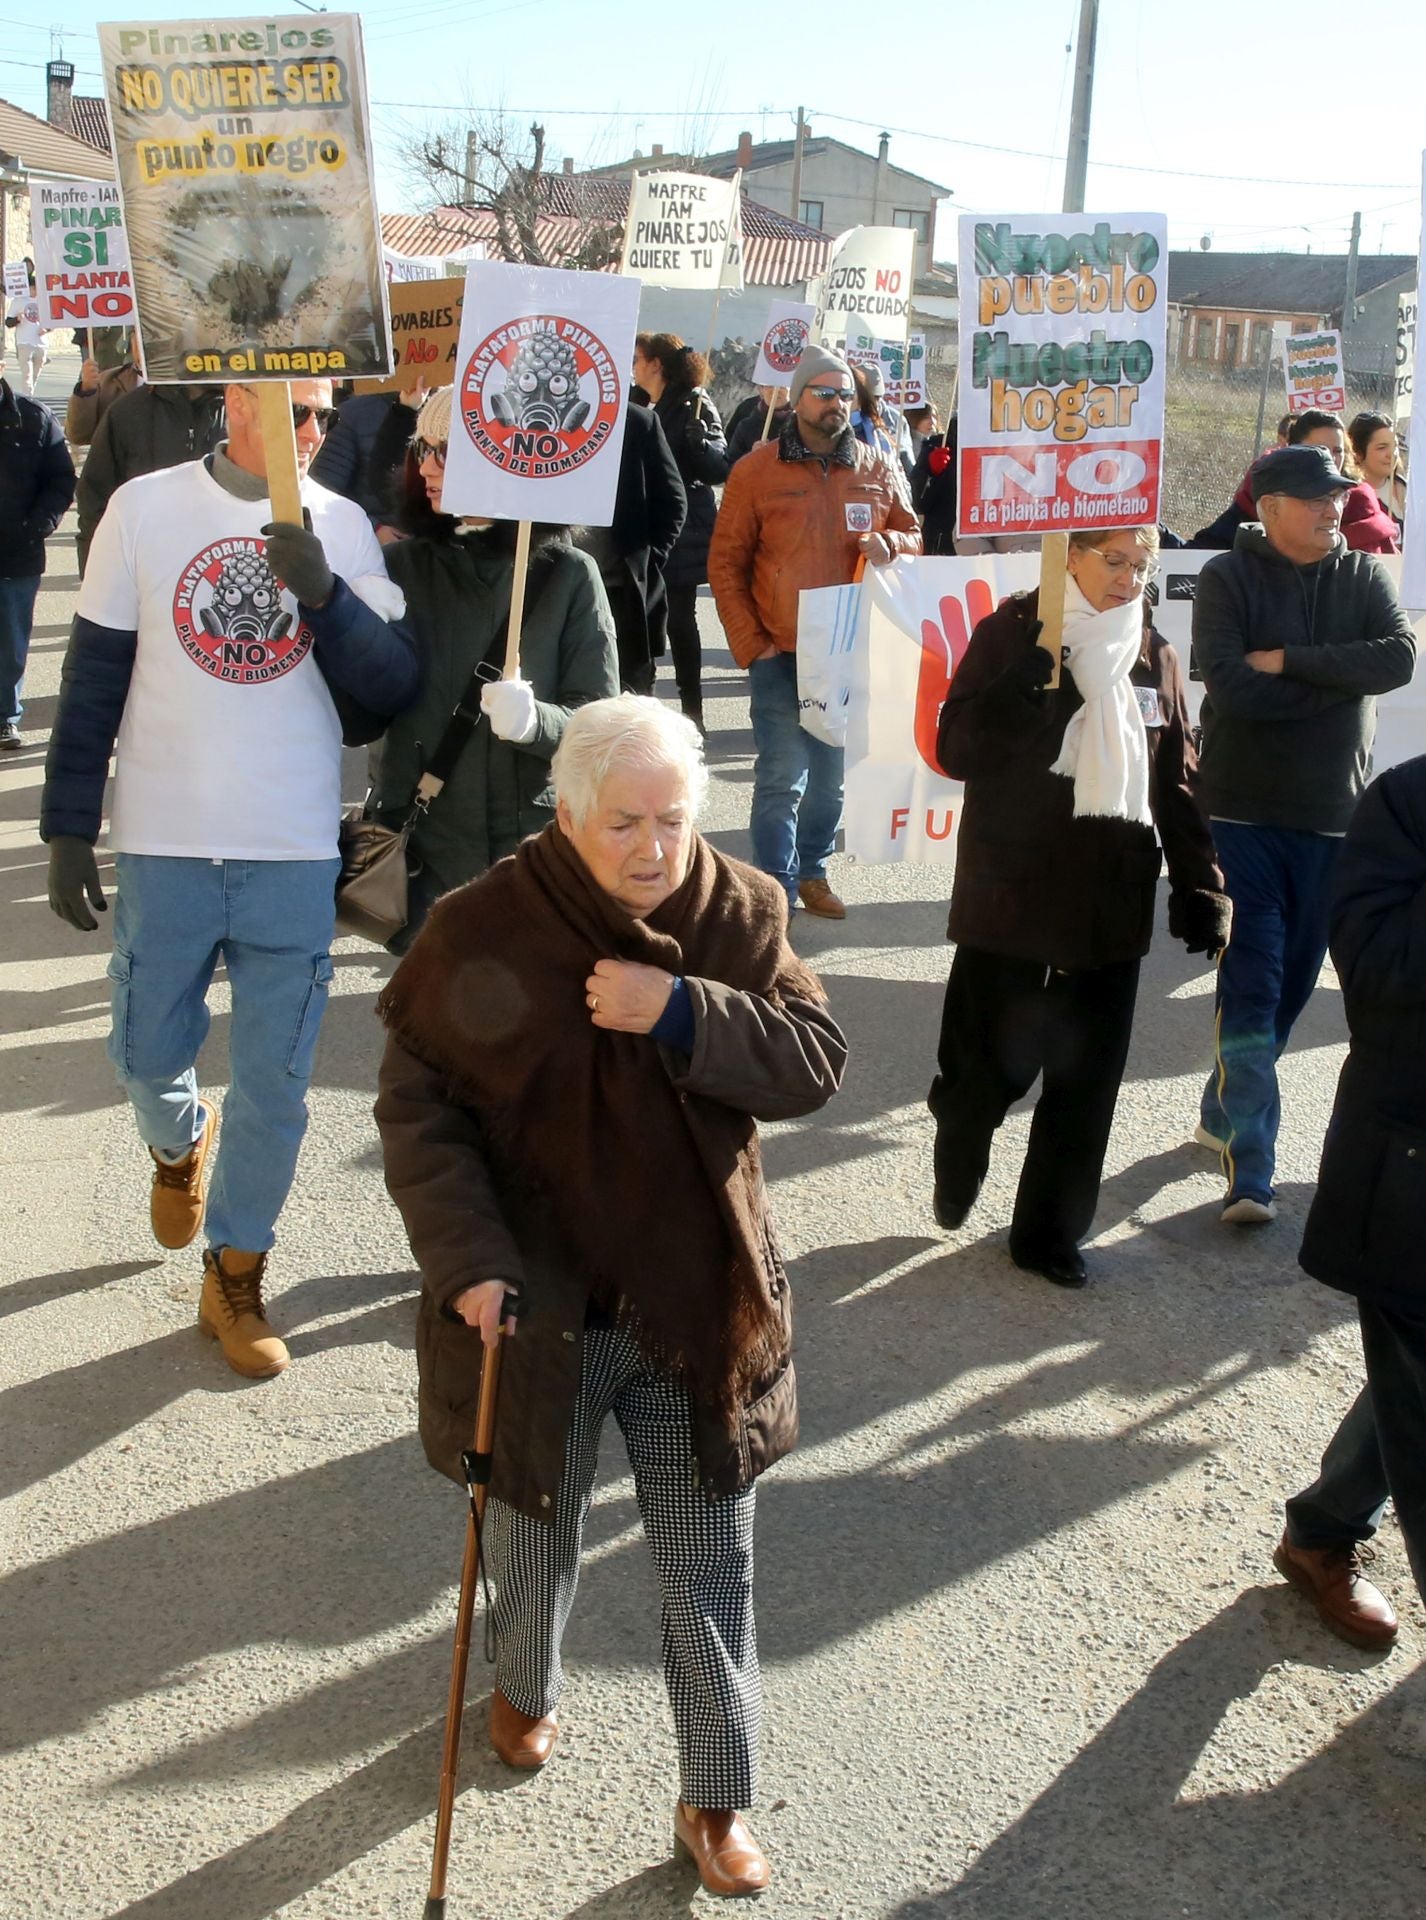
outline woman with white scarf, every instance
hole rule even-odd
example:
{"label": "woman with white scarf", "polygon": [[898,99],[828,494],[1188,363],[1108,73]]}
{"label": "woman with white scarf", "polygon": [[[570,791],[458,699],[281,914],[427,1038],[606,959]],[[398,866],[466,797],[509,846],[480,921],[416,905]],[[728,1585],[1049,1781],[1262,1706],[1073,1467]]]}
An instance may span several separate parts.
{"label": "woman with white scarf", "polygon": [[1011,1224],[1009,1248],[1014,1264],[1064,1287],[1083,1287],[1088,1276],[1079,1246],[1090,1230],[1131,1033],[1140,963],[1151,942],[1161,851],[1169,869],[1169,930],[1193,952],[1214,955],[1227,941],[1230,912],[1207,823],[1194,796],[1198,772],[1175,650],[1152,630],[1143,589],[1156,568],[1155,527],[1070,535],[1061,682],[1050,691],[1051,656],[1039,645],[1038,594],[1015,595],[977,625],[941,713],[937,752],[943,771],[965,783],[949,924],[956,950],[946,991],[931,1110],[936,1119],[934,1211],[941,1227],[954,1232],[970,1215],[988,1168],[993,1137],[1009,1108],[1043,1075]]}

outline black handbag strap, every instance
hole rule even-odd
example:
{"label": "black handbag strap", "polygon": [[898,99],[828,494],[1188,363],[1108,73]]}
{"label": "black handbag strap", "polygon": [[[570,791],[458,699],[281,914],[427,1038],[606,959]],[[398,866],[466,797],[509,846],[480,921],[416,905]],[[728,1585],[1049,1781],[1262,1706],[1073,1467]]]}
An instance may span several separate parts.
{"label": "black handbag strap", "polygon": [[[505,598],[495,625],[495,637],[482,660],[477,665],[416,788],[416,805],[428,808],[450,778],[483,715],[480,702],[483,686],[501,678],[506,645],[511,596]],[[551,555],[544,554],[533,563],[527,574],[524,599],[524,619],[527,623],[554,571]]]}

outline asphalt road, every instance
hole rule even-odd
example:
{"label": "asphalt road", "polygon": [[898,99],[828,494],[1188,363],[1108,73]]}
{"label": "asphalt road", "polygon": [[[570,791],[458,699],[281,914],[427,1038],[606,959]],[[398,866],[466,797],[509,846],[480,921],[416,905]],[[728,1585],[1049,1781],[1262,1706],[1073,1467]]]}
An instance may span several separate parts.
{"label": "asphalt road", "polygon": [[[1066,1295],[1010,1266],[1004,1240],[1027,1124],[1023,1109],[1005,1127],[982,1203],[960,1234],[942,1236],[929,1217],[928,1083],[946,965],[943,874],[837,863],[848,920],[797,926],[853,1045],[845,1091],[822,1117],[768,1130],[767,1159],[798,1298],[804,1443],[760,1491],[758,1604],[768,1701],[763,1799],[752,1820],[774,1863],[769,1920],[1217,1920],[1426,1914],[1426,1688],[1417,1669],[1423,1622],[1394,1526],[1383,1529],[1378,1576],[1405,1616],[1398,1651],[1376,1660],[1331,1639],[1270,1567],[1283,1494],[1303,1482],[1359,1379],[1347,1305],[1300,1274],[1294,1258],[1342,1047],[1340,998],[1324,981],[1286,1060],[1281,1220],[1253,1234],[1220,1226],[1216,1166],[1187,1142],[1211,1048],[1211,977],[1160,936],[1147,966],[1084,1294]],[[371,1005],[387,963],[348,940],[319,1049],[311,1131],[271,1274],[295,1363],[277,1382],[243,1384],[194,1330],[198,1260],[158,1250],[146,1230],[148,1170],[105,1062],[107,940],[76,935],[49,915],[35,829],[44,746],[76,587],[69,525],[56,541],[37,617],[24,752],[0,761],[0,1499],[0,1912],[75,1920],[416,1920],[425,1888],[463,1507],[423,1465],[414,1437],[414,1272],[381,1182],[370,1109],[379,1036]],[[488,1671],[476,1657],[452,1862],[450,1920],[649,1920],[717,1910],[669,1847],[675,1756],[658,1665],[656,1600],[617,1435],[611,1427],[569,1655],[561,1744],[543,1776],[509,1776],[481,1740]],[[720,647],[708,607],[714,841],[743,852],[752,758],[743,682]],[[226,1076],[223,982],[203,1070],[212,1088]],[[61,393],[76,363],[58,360],[42,391]]]}

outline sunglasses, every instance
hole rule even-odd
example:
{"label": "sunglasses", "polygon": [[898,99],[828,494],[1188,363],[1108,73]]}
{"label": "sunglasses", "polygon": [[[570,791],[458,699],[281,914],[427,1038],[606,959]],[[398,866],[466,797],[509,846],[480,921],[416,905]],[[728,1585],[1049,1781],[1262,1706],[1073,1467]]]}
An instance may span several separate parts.
{"label": "sunglasses", "polygon": [[320,432],[325,435],[332,429],[338,418],[337,410],[332,407],[322,408],[294,402],[291,408],[294,430],[299,430],[307,424],[309,420],[315,420]]}
{"label": "sunglasses", "polygon": [[416,437],[411,443],[410,448],[411,454],[418,467],[429,457],[433,458],[439,467],[444,468],[446,463],[448,442],[430,442]]}
{"label": "sunglasses", "polygon": [[855,388],[809,385],[803,390],[819,400],[836,400],[848,402],[855,400]]}

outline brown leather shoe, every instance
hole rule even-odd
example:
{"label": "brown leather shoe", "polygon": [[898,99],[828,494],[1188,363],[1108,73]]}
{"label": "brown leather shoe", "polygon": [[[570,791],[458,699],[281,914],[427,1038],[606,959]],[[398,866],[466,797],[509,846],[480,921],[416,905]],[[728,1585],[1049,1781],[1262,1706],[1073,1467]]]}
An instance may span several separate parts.
{"label": "brown leather shoe", "polygon": [[799,882],[798,897],[806,911],[816,916],[839,920],[846,918],[846,908],[844,902],[833,892],[826,879],[813,879]]}
{"label": "brown leather shoe", "polygon": [[206,1103],[200,1103],[204,1117],[203,1128],[188,1158],[176,1164],[165,1163],[150,1149],[154,1164],[150,1210],[152,1231],[160,1244],[169,1249],[180,1249],[192,1243],[202,1224],[206,1195],[206,1167],[215,1133],[217,1111]]}
{"label": "brown leather shoe", "polygon": [[737,1811],[693,1809],[680,1800],[675,1807],[675,1852],[685,1854],[697,1868],[703,1887],[712,1894],[728,1897],[755,1896],[766,1889],[771,1875],[768,1862]]}
{"label": "brown leather shoe", "polygon": [[532,1718],[513,1706],[498,1688],[492,1694],[489,1727],[490,1744],[497,1755],[509,1768],[532,1770],[545,1766],[555,1745],[558,1734],[558,1719],[553,1715]]}
{"label": "brown leather shoe", "polygon": [[267,1320],[261,1293],[267,1255],[226,1248],[204,1250],[204,1275],[199,1307],[199,1329],[218,1341],[230,1368],[247,1378],[272,1378],[288,1366],[290,1356],[284,1343]]}
{"label": "brown leather shoe", "polygon": [[1371,1548],[1356,1544],[1324,1549],[1307,1549],[1294,1546],[1285,1534],[1273,1553],[1274,1564],[1283,1577],[1312,1600],[1323,1623],[1342,1640],[1368,1651],[1386,1651],[1394,1645],[1398,1632],[1398,1620],[1387,1598],[1361,1574],[1362,1563],[1375,1557]]}

